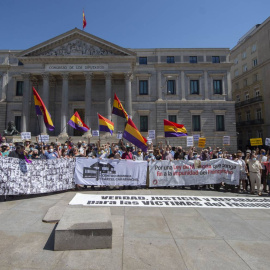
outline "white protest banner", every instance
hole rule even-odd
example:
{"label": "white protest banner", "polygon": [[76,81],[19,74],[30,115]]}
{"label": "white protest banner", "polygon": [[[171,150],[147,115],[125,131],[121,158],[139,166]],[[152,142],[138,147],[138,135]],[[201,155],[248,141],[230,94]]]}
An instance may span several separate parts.
{"label": "white protest banner", "polygon": [[119,131],[117,133],[117,139],[122,139],[123,132]]}
{"label": "white protest banner", "polygon": [[199,134],[195,134],[194,136],[193,134],[194,141],[199,141],[200,135]]}
{"label": "white protest banner", "polygon": [[224,159],[213,159],[215,160],[203,161],[198,160],[190,161],[179,160],[169,161],[163,160],[149,163],[149,187],[170,186],[183,186],[196,185],[215,184],[219,184],[222,182],[232,185],[239,185],[239,177],[240,167],[239,163],[230,160]]}
{"label": "white protest banner", "polygon": [[99,130],[93,130],[92,133],[93,138],[94,137],[98,137],[99,135]]}
{"label": "white protest banner", "polygon": [[265,140],[265,144],[266,146],[270,146],[270,138],[266,138]]}
{"label": "white protest banner", "polygon": [[147,163],[146,161],[138,161],[110,159],[100,159],[76,158],[76,162],[75,173],[74,175],[76,184],[91,185],[107,185],[109,186],[120,185],[137,186],[146,185]]}
{"label": "white protest banner", "polygon": [[75,186],[73,178],[74,175],[75,159],[68,159],[60,158],[62,159],[39,160],[32,160],[32,163],[28,163],[24,160],[16,158],[0,158],[0,195],[37,194],[66,190],[74,188]]}
{"label": "white protest banner", "polygon": [[270,209],[270,198],[239,197],[215,197],[193,196],[181,196],[173,195],[175,196],[163,195],[116,195],[112,194],[102,195],[97,195],[77,193],[74,197],[70,202],[69,205],[99,206],[124,206],[151,207],[183,207],[212,208],[231,208],[266,209]]}
{"label": "white protest banner", "polygon": [[193,136],[187,136],[187,147],[193,146],[194,144],[193,140]]}
{"label": "white protest banner", "polygon": [[24,140],[31,140],[31,132],[21,132],[21,139]]}
{"label": "white protest banner", "polygon": [[150,144],[152,143],[152,139],[148,137],[147,138],[147,144],[151,145]]}
{"label": "white protest banner", "polygon": [[223,136],[223,145],[230,145],[230,136]]}
{"label": "white protest banner", "polygon": [[49,142],[49,135],[39,135],[38,138],[39,143],[40,142],[45,142],[43,143]]}
{"label": "white protest banner", "polygon": [[148,138],[151,139],[155,139],[155,130],[148,130]]}

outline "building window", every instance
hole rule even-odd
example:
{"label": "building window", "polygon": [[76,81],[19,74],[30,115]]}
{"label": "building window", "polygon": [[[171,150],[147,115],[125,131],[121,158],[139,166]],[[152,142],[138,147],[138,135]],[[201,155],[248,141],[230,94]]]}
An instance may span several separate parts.
{"label": "building window", "polygon": [[175,115],[169,115],[168,118],[168,120],[172,122],[177,123],[177,116]]}
{"label": "building window", "polygon": [[258,130],[258,138],[263,138],[263,134],[262,130]]}
{"label": "building window", "polygon": [[253,44],[252,46],[251,53],[254,53],[256,50],[256,44]]}
{"label": "building window", "polygon": [[175,87],[175,80],[168,80],[167,83],[167,94],[176,94]]}
{"label": "building window", "polygon": [[199,94],[199,80],[190,80],[190,94]]}
{"label": "building window", "polygon": [[143,132],[148,132],[148,116],[140,116],[140,131]]}
{"label": "building window", "polygon": [[220,63],[220,57],[218,56],[212,56],[212,63]]}
{"label": "building window", "polygon": [[240,95],[237,95],[236,98],[236,102],[240,102]]}
{"label": "building window", "polygon": [[253,67],[257,66],[257,58],[255,59],[253,59]]}
{"label": "building window", "polygon": [[258,81],[258,74],[254,74],[253,77],[253,81],[256,82]]}
{"label": "building window", "polygon": [[142,95],[148,95],[148,80],[140,80],[139,83],[139,94]]}
{"label": "building window", "polygon": [[147,57],[139,57],[139,64],[142,65],[147,65]]}
{"label": "building window", "polygon": [[15,120],[14,123],[15,121],[15,126],[18,131],[21,132],[21,116],[15,116]]}
{"label": "building window", "polygon": [[234,63],[236,66],[238,63],[238,58],[235,58]]}
{"label": "building window", "polygon": [[238,69],[237,71],[236,69],[234,73],[235,77],[239,75]]}
{"label": "building window", "polygon": [[239,88],[239,83],[236,83],[235,85],[235,89],[238,90]]}
{"label": "building window", "polygon": [[248,80],[246,79],[245,78],[243,82],[244,86],[247,86],[248,84]]}
{"label": "building window", "polygon": [[241,113],[238,113],[238,122],[241,122],[242,121],[242,117]]}
{"label": "building window", "polygon": [[190,56],[189,58],[189,62],[192,63],[197,63],[197,56]]}
{"label": "building window", "polygon": [[216,130],[219,131],[225,131],[224,119],[224,115],[216,115]]}
{"label": "building window", "polygon": [[242,59],[245,59],[246,57],[246,52],[243,52],[242,55]]}
{"label": "building window", "polygon": [[245,94],[245,100],[249,100],[249,93],[247,91]]}
{"label": "building window", "polygon": [[221,96],[222,92],[222,80],[213,80],[214,95],[215,94],[220,94]]}
{"label": "building window", "polygon": [[201,131],[200,119],[200,115],[192,115],[192,131]]}
{"label": "building window", "polygon": [[256,89],[255,92],[255,97],[259,97],[260,95],[260,90]]}
{"label": "building window", "polygon": [[23,96],[23,88],[24,82],[22,81],[17,81],[16,86],[16,96]]}
{"label": "building window", "polygon": [[256,112],[256,118],[257,120],[261,120],[262,118],[262,113],[261,109],[258,109]]}
{"label": "building window", "polygon": [[174,56],[167,56],[167,63],[175,63],[175,61]]}
{"label": "building window", "polygon": [[247,111],[246,114],[246,121],[250,121],[250,117],[251,119],[250,115],[250,111]]}
{"label": "building window", "polygon": [[247,65],[246,63],[244,66],[243,64],[243,72],[246,72],[248,70]]}

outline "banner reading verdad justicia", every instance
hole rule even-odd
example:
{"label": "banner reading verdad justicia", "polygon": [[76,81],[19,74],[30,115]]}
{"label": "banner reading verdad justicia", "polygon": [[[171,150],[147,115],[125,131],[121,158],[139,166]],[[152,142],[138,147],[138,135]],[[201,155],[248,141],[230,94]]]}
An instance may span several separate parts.
{"label": "banner reading verdad justicia", "polygon": [[239,185],[239,177],[240,167],[239,163],[230,160],[224,159],[213,159],[215,160],[203,161],[198,160],[192,161],[181,161],[183,160],[165,161],[166,160],[151,162],[149,164],[149,187],[164,186],[183,186],[196,185],[215,184],[219,184],[224,181],[226,184],[235,185]]}

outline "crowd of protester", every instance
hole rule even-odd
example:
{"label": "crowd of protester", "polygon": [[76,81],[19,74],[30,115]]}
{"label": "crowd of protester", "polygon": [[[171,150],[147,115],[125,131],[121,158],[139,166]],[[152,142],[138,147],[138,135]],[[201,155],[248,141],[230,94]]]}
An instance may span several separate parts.
{"label": "crowd of protester", "polygon": [[46,143],[36,141],[35,143],[27,140],[23,143],[7,143],[6,138],[2,136],[0,143],[0,157],[12,157],[31,160],[38,159],[49,159],[68,158],[81,157],[119,159],[139,161],[145,160],[149,162],[157,160],[193,160],[202,161],[221,158],[232,160],[240,164],[240,186],[230,186],[223,183],[219,185],[194,186],[190,186],[191,189],[212,189],[228,191],[255,194],[255,184],[257,188],[257,193],[260,197],[263,192],[270,194],[270,153],[264,149],[257,148],[253,150],[248,149],[244,152],[238,149],[237,153],[230,153],[224,149],[218,147],[212,148],[209,146],[204,149],[197,150],[195,146],[184,150],[181,146],[176,146],[164,145],[161,141],[154,147],[152,143],[148,147],[147,152],[143,153],[142,150],[129,143],[125,144],[122,139],[117,143],[108,143],[101,144],[100,141],[93,143],[82,141],[74,144],[70,137],[65,143],[56,142]]}

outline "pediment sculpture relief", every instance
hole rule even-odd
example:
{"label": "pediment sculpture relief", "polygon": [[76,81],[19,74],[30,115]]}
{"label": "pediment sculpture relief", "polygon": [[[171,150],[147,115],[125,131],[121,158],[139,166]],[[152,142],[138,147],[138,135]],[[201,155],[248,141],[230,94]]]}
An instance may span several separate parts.
{"label": "pediment sculpture relief", "polygon": [[92,55],[105,55],[103,56],[110,55],[115,55],[115,54],[109,51],[105,50],[101,48],[82,41],[82,40],[77,39],[72,41],[41,54],[39,55],[44,56],[65,56]]}

